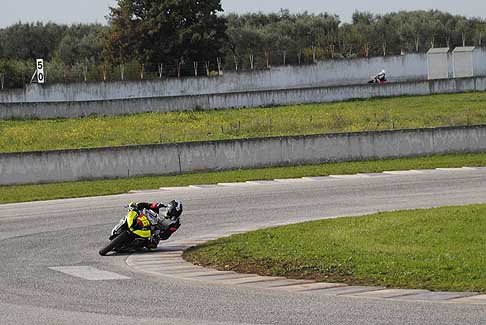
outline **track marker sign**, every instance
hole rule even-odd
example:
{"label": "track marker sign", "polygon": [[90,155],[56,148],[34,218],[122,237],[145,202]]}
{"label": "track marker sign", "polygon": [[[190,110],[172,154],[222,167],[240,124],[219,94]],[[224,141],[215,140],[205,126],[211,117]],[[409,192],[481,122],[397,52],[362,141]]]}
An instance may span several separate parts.
{"label": "track marker sign", "polygon": [[44,64],[43,59],[38,59],[36,60],[37,76],[37,81],[39,84],[43,84],[45,83]]}

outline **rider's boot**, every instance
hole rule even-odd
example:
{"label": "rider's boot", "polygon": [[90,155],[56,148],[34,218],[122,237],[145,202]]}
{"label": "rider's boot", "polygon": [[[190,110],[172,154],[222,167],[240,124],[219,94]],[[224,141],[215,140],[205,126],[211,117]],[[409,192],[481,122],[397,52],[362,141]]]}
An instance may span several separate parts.
{"label": "rider's boot", "polygon": [[155,250],[157,248],[160,241],[160,236],[157,234],[153,234],[148,241],[147,245],[145,246],[150,250]]}

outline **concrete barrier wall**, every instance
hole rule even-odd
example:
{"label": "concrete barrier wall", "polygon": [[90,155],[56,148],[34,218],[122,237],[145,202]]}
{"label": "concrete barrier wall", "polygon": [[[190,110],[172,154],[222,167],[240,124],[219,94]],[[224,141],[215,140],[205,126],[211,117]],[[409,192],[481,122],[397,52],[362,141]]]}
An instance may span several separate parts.
{"label": "concrete barrier wall", "polygon": [[[0,103],[16,103],[92,101],[177,96],[216,94],[232,92],[244,92],[249,91],[332,86],[362,84],[375,74],[383,69],[387,70],[387,76],[391,82],[418,80],[427,80],[427,59],[425,54],[408,54],[403,56],[398,56],[322,61],[314,65],[276,67],[269,70],[238,73],[227,72],[221,77],[176,78],[146,81],[87,82],[64,84],[28,85],[25,89],[0,91]],[[474,53],[474,76],[486,76],[486,49],[477,49]],[[452,76],[452,63],[449,68]]]}
{"label": "concrete barrier wall", "polygon": [[264,107],[276,105],[285,105],[341,101],[353,99],[364,99],[376,97],[389,97],[407,95],[425,95],[486,90],[486,77],[478,77],[476,78],[454,79],[446,79],[426,81],[391,83],[383,85],[363,85],[324,87],[244,92],[238,92],[203,95],[160,97],[101,101],[36,103],[0,103],[0,119],[23,118],[72,118],[94,114],[101,115],[117,115],[150,112],[165,112],[203,109],[207,110],[216,109],[255,107]]}
{"label": "concrete barrier wall", "polygon": [[207,142],[120,147],[110,148],[0,154],[0,185],[57,182],[139,176],[177,174],[189,172],[296,165],[330,162],[407,157],[452,153],[473,153],[486,151],[486,126],[459,127],[337,134],[305,136],[264,138]]}
{"label": "concrete barrier wall", "polygon": [[474,75],[477,76],[486,76],[486,48],[477,48],[473,53],[473,63]]}
{"label": "concrete barrier wall", "polygon": [[[214,94],[247,91],[344,85],[364,83],[383,69],[387,70],[390,81],[421,80],[427,79],[427,63],[425,54],[410,54],[403,56],[380,57],[364,59],[336,60],[322,61],[313,65],[276,67],[269,70],[237,73],[227,72],[221,77],[175,78],[160,80],[140,81],[95,82],[63,84],[29,85],[24,90],[10,90],[0,91],[0,103],[91,101],[138,98]],[[46,77],[48,82],[49,71],[46,69]]]}

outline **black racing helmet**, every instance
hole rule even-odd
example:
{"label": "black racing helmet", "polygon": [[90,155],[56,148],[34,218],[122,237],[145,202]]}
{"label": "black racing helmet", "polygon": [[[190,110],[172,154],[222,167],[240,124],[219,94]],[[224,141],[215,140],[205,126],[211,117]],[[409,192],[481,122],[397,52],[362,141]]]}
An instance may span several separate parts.
{"label": "black racing helmet", "polygon": [[178,201],[174,200],[170,202],[167,207],[167,217],[174,218],[179,218],[182,213],[183,209],[182,203]]}

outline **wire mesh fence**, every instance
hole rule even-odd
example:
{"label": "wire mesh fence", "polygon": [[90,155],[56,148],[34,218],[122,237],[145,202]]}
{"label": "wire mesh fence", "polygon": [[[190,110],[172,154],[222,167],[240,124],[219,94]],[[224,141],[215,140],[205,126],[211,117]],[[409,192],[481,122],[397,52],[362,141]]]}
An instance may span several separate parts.
{"label": "wire mesh fence", "polygon": [[[275,67],[286,66],[294,66],[314,64],[322,60],[337,59],[345,59],[368,56],[369,48],[349,45],[350,49],[346,52],[337,51],[335,47],[311,47],[300,49],[296,48],[285,50],[266,49],[239,53],[230,52],[221,57],[217,57],[209,61],[203,61],[181,60],[169,62],[162,62],[155,64],[144,64],[137,62],[131,62],[115,65],[100,63],[96,64],[84,62],[73,65],[68,65],[58,61],[45,61],[45,73],[46,83],[96,82],[105,81],[152,80],[170,78],[197,77],[217,77],[229,72],[236,73],[271,69]],[[0,83],[1,89],[21,88],[31,81],[35,66],[35,60],[28,61],[14,60],[0,61]],[[402,50],[401,53],[382,53],[386,55],[405,54]],[[408,51],[413,54],[416,51]]]}
{"label": "wire mesh fence", "polygon": [[[242,54],[236,54],[232,53],[223,57],[217,57],[209,61],[200,61],[182,60],[170,62],[163,62],[156,64],[142,64],[138,62],[130,62],[122,64],[113,65],[101,63],[97,64],[81,63],[70,65],[55,61],[45,61],[45,73],[46,83],[59,83],[103,81],[151,80],[169,78],[198,77],[214,77],[221,76],[228,72],[244,72],[260,70],[267,70],[277,66],[311,64],[324,59],[331,58],[331,56],[323,53],[323,51],[301,50],[277,51],[268,50],[264,51],[252,51]],[[20,88],[31,81],[35,68],[35,60],[25,61],[9,60],[0,65],[0,79],[2,89],[15,88]]]}

